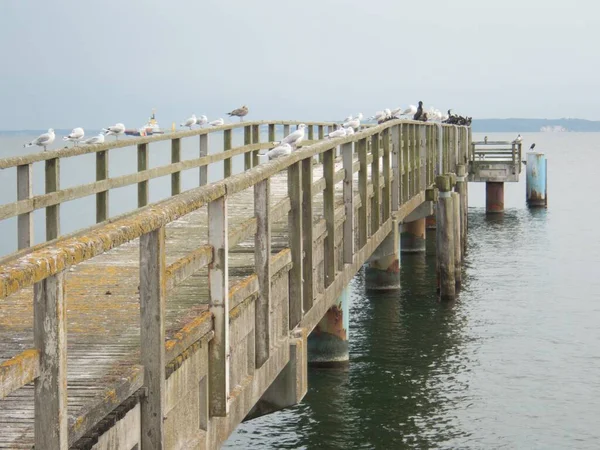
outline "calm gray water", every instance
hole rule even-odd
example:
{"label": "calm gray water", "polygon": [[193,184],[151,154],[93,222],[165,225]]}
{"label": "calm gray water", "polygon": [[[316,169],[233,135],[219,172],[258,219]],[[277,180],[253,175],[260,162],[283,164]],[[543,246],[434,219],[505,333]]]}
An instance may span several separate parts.
{"label": "calm gray water", "polygon": [[[540,133],[523,135],[527,146],[533,141],[548,157],[549,210],[528,211],[524,203],[525,182],[505,185],[505,215],[493,218],[485,217],[485,185],[470,183],[470,224],[467,260],[463,272],[463,288],[455,305],[441,305],[436,298],[434,278],[434,234],[428,234],[428,254],[402,257],[402,291],[381,295],[365,295],[361,275],[353,280],[350,325],[350,365],[347,371],[311,370],[308,395],[299,406],[241,425],[225,446],[229,448],[257,449],[298,448],[369,448],[386,449],[415,448],[481,449],[496,448],[599,448],[600,432],[600,244],[595,226],[600,218],[596,196],[596,171],[600,156],[600,134],[571,133],[555,134]],[[94,200],[77,200],[63,208],[62,226],[65,233],[93,223]],[[93,181],[93,156],[63,163],[63,186]],[[136,189],[131,186],[111,195],[112,215],[135,207]],[[126,149],[111,158],[111,174],[120,175],[135,162],[135,149]],[[11,251],[17,225],[12,221],[0,222],[0,253]],[[0,170],[0,204],[14,200],[14,175]],[[0,156],[17,153],[26,137],[0,137]],[[151,167],[168,163],[170,152],[166,146],[151,146]],[[151,182],[151,200],[168,197],[169,178]],[[197,185],[197,169],[185,173],[182,184],[187,188]],[[182,149],[189,159],[198,153],[193,141]],[[41,193],[42,164],[36,166],[36,192]],[[36,233],[43,236],[43,211],[36,215]],[[515,135],[489,134],[490,139],[512,139]],[[222,144],[214,140],[214,152]]]}

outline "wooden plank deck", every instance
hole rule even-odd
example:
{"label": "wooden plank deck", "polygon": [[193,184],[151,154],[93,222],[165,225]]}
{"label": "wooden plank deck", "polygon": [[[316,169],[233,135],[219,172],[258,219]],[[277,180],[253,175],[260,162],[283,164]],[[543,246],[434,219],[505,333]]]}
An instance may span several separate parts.
{"label": "wooden plank deck", "polygon": [[[140,313],[139,308],[139,240],[137,239],[71,268],[66,275],[68,372],[68,409],[71,443],[74,437],[80,437],[91,424],[88,418],[106,408],[107,400],[118,388],[132,393],[141,386],[139,366]],[[168,291],[166,325],[167,350],[182,329],[199,324],[208,331],[212,326],[208,306],[207,271],[204,267]],[[254,194],[251,188],[232,196],[229,200],[230,241],[237,244],[234,248],[230,243],[230,289],[237,285],[254,272],[254,233],[251,222],[254,215]],[[27,288],[0,301],[0,363],[33,346],[33,325],[32,288]],[[0,400],[0,448],[31,448],[33,444],[34,406],[32,383]],[[207,207],[202,208],[167,225],[166,230],[167,267],[207,243]],[[287,212],[290,203],[281,202],[287,195],[287,173],[282,172],[271,178],[270,203],[273,217],[272,232],[272,252],[276,253],[287,246]],[[312,169],[316,189],[314,219],[317,224],[323,218],[322,197],[322,166],[316,164]],[[335,197],[337,206],[342,205],[342,183],[337,183]],[[338,159],[335,163],[335,171],[342,169],[342,162]],[[361,206],[358,197],[355,207]]]}

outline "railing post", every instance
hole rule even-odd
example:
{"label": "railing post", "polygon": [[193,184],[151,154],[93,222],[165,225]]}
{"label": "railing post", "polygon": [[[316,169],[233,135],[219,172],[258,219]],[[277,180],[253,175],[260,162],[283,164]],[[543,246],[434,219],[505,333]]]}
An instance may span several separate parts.
{"label": "railing post", "polygon": [[308,140],[314,140],[314,129],[313,125],[307,125],[308,133]]}
{"label": "railing post", "polygon": [[402,136],[401,134],[402,144],[401,160],[402,170],[402,203],[404,203],[410,199],[411,197],[409,189],[410,188],[409,171],[409,157],[410,143],[409,139],[410,129],[410,125],[403,125],[402,128]]}
{"label": "railing post", "polygon": [[268,141],[271,142],[275,141],[276,137],[275,130],[275,124],[269,124],[268,127]]}
{"label": "railing post", "polygon": [[227,202],[226,197],[221,197],[209,203],[208,208],[208,225],[209,243],[213,248],[213,261],[209,266],[209,307],[214,319],[214,336],[209,345],[209,375],[210,397],[209,401],[211,415],[225,417],[229,410],[228,398],[229,394],[229,366],[230,362],[229,335],[228,258],[228,233]]}
{"label": "railing post", "polygon": [[319,140],[323,140],[324,138],[324,127],[323,125],[319,125],[318,128],[318,138]]}
{"label": "railing post", "polygon": [[[171,139],[171,163],[177,163],[181,161],[181,142],[179,138]],[[181,172],[176,172],[171,175],[171,195],[174,196],[181,193]]]}
{"label": "railing post", "polygon": [[[199,144],[199,157],[201,158],[207,156],[209,151],[209,133],[200,135]],[[208,182],[208,165],[203,165],[205,166],[200,166],[199,171],[199,186],[205,186]]]}
{"label": "railing post", "polygon": [[[224,142],[223,151],[226,152],[232,148],[232,131],[233,130],[229,129],[224,131]],[[232,171],[231,162],[231,158],[226,158],[224,161],[224,178],[227,178],[231,176],[231,169]]]}
{"label": "railing post", "polygon": [[166,306],[165,279],[165,227],[155,230],[140,236],[140,284],[139,288],[140,302],[140,321],[141,363],[144,368],[144,386],[148,392],[141,402],[141,446],[145,449],[164,449],[164,428],[163,421],[165,409],[165,316]]}
{"label": "railing post", "polygon": [[343,260],[344,264],[353,264],[355,238],[354,235],[354,203],[353,180],[353,143],[349,142],[341,145],[341,150],[343,162],[344,174],[343,195],[345,214],[345,218],[343,226]]}
{"label": "railing post", "polygon": [[34,429],[36,449],[55,449],[66,450],[68,446],[67,382],[66,309],[64,287],[64,271],[34,284],[34,343],[40,354],[40,363],[39,374],[34,383],[34,393],[35,422]]}
{"label": "railing post", "polygon": [[371,218],[370,235],[372,235],[379,229],[380,217],[380,138],[380,134],[378,133],[371,136],[371,152],[372,156],[371,171],[371,176],[373,188],[373,196],[371,200],[371,205],[370,209],[371,213]]}
{"label": "railing post", "polygon": [[270,328],[271,286],[271,273],[270,266],[271,248],[270,199],[270,179],[266,178],[254,185],[254,208],[256,220],[255,249],[255,268],[259,286],[258,297],[255,303],[255,356],[256,368],[260,368],[268,360],[270,353]]}
{"label": "railing post", "polygon": [[290,134],[290,125],[288,124],[284,124],[283,127],[283,136],[284,138]]}
{"label": "railing post", "polygon": [[304,311],[308,311],[312,307],[314,296],[313,269],[313,197],[313,179],[312,158],[306,158],[301,161],[302,167],[302,221],[303,243],[304,256],[303,265],[303,303]]}
{"label": "railing post", "polygon": [[382,131],[383,156],[382,158],[383,168],[384,184],[382,193],[383,201],[382,221],[384,222],[388,220],[390,216],[391,206],[391,197],[390,193],[391,183],[391,173],[390,150],[390,129],[388,128]]}
{"label": "railing post", "polygon": [[[138,172],[140,172],[148,169],[148,144],[138,144],[137,146],[138,168]],[[138,182],[138,208],[148,205],[149,199],[148,181],[149,180]]]}
{"label": "railing post", "polygon": [[[252,129],[251,125],[247,125],[245,126],[244,127],[244,145],[250,145],[252,142]],[[253,167],[252,166],[252,152],[245,152],[244,155],[244,170],[248,170]]]}
{"label": "railing post", "polygon": [[[54,158],[45,161],[45,192],[50,193],[58,191],[60,188],[60,162],[59,158]],[[60,233],[60,204],[59,204],[46,207],[46,241],[52,240],[58,237]]]}
{"label": "railing post", "polygon": [[418,159],[419,165],[419,191],[423,191],[426,189],[427,177],[427,131],[429,127],[428,125],[421,125],[419,132],[420,142]]}
{"label": "railing post", "polygon": [[325,180],[325,188],[323,192],[323,212],[325,220],[327,234],[324,240],[324,280],[325,288],[332,284],[335,278],[336,269],[335,244],[335,198],[334,163],[336,147],[335,147],[324,152],[323,161],[323,176]]}
{"label": "railing post", "polygon": [[295,328],[300,322],[303,316],[303,286],[302,282],[303,274],[303,251],[302,194],[302,163],[298,162],[289,166],[287,179],[288,185],[288,196],[290,200],[290,210],[288,214],[288,236],[292,262],[292,267],[289,272],[289,330]]}
{"label": "railing post", "polygon": [[[260,132],[259,125],[253,125],[252,128],[252,143],[255,144],[260,143]],[[259,150],[254,150],[252,153],[252,165],[256,167],[259,163]]]}
{"label": "railing post", "polygon": [[398,211],[402,198],[400,190],[401,183],[400,148],[401,143],[400,139],[401,125],[397,125],[392,128],[392,142],[391,165],[393,179],[391,183],[391,211]]}
{"label": "railing post", "polygon": [[367,161],[367,142],[366,138],[358,140],[358,150],[357,148],[359,163],[359,173],[358,182],[359,194],[361,202],[361,205],[358,212],[359,217],[358,221],[359,243],[359,249],[363,248],[367,241],[368,233],[368,194],[367,190],[368,184]]}
{"label": "railing post", "polygon": [[[96,194],[96,222],[99,223],[109,219],[109,192],[107,189],[106,191],[100,192]],[[104,150],[96,153],[96,181],[104,180],[108,178],[108,170],[109,166],[108,161],[108,150]]]}
{"label": "railing post", "polygon": [[[17,201],[29,199],[33,197],[33,164],[17,165]],[[33,213],[29,212],[18,216],[18,250],[32,246],[34,239],[33,217]]]}

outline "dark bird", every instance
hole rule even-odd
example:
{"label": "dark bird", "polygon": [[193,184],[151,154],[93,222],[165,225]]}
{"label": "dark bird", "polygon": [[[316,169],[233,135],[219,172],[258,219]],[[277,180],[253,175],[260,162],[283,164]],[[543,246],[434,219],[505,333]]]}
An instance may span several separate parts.
{"label": "dark bird", "polygon": [[529,149],[529,151],[533,151],[536,145],[537,144],[533,143],[532,144]]}
{"label": "dark bird", "polygon": [[413,118],[413,120],[421,120],[421,116],[423,115],[423,102],[419,100],[418,105],[417,111],[415,114]]}
{"label": "dark bird", "polygon": [[236,116],[240,118],[240,121],[243,121],[243,117],[247,115],[249,111],[247,106],[245,105],[240,108],[235,109],[227,114],[230,116]]}

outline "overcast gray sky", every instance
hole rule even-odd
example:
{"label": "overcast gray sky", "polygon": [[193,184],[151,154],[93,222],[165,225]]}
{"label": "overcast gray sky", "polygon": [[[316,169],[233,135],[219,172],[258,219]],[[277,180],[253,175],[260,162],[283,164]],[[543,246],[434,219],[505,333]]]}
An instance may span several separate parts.
{"label": "overcast gray sky", "polygon": [[153,106],[163,127],[194,114],[207,114],[211,120],[242,104],[250,105],[250,119],[341,119],[352,112],[370,114],[382,108],[414,104],[419,100],[442,109],[452,107],[458,112],[478,117],[573,117],[600,119],[599,86],[600,3],[593,0],[439,0],[419,1],[379,0],[375,1],[339,0],[188,0],[172,1],[112,0],[94,1],[0,0],[0,129],[100,127],[120,121],[129,127],[141,126]]}

